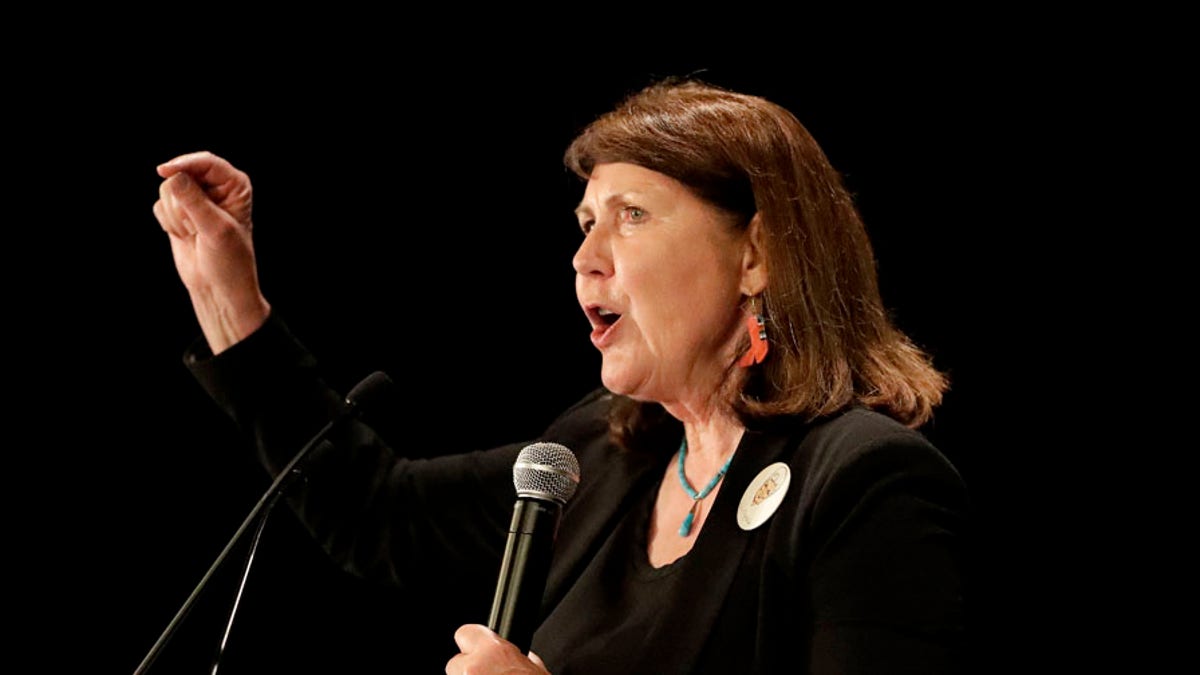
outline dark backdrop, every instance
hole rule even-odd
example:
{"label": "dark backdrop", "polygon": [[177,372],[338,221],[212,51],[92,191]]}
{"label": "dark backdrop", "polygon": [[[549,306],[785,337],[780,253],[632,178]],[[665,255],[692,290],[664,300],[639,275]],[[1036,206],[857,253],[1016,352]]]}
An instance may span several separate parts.
{"label": "dark backdrop", "polygon": [[[421,55],[323,51],[264,60],[233,74],[199,56],[88,60],[45,80],[13,133],[34,154],[19,198],[37,208],[13,217],[12,268],[25,270],[12,285],[16,409],[33,430],[34,483],[14,485],[35,495],[15,510],[14,557],[43,580],[16,590],[36,600],[27,616],[51,665],[82,656],[103,672],[132,672],[268,485],[242,440],[191,380],[179,357],[198,332],[166,240],[150,211],[158,190],[154,165],[180,153],[207,148],[230,159],[254,180],[256,237],[263,287],[274,306],[320,358],[332,382],[345,390],[374,370],[386,371],[412,396],[398,422],[412,434],[411,456],[454,452],[531,438],[563,408],[596,385],[599,361],[575,301],[570,258],[580,237],[572,213],[582,186],[561,167],[561,154],[575,131],[626,93],[660,76],[698,72],[709,81],[771,98],[795,111],[854,191],[875,245],[884,298],[895,319],[949,373],[953,388],[927,432],[961,470],[974,499],[972,627],[980,664],[1002,670],[1051,640],[1071,598],[1044,590],[1066,575],[1046,544],[1078,530],[1043,497],[1044,477],[1066,462],[1051,417],[1068,366],[1039,357],[1061,351],[1064,286],[1052,252],[1070,206],[1058,183],[1062,170],[1084,161],[1054,132],[1065,124],[1061,84],[1036,65],[973,49],[967,40],[953,53],[896,52],[853,67],[832,57],[814,68],[811,54],[736,58],[593,59],[563,67],[553,55],[526,59],[496,49],[467,67],[423,64]],[[284,511],[268,527],[233,629],[223,672],[406,672],[437,672],[452,649],[449,633],[425,621],[426,609],[345,576],[327,562]],[[234,555],[160,659],[160,672],[201,672],[220,636],[243,557]]]}

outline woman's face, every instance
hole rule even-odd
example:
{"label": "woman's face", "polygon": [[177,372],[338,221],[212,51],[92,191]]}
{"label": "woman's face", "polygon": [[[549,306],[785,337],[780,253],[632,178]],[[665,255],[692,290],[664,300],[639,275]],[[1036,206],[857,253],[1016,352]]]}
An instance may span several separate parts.
{"label": "woman's face", "polygon": [[742,295],[760,292],[766,280],[748,235],[734,228],[728,215],[702,200],[673,178],[630,163],[599,164],[593,169],[577,214],[586,237],[574,257],[577,296],[592,326],[591,339],[602,355],[602,381],[612,392],[662,403],[711,399],[738,355],[734,353],[744,319],[740,306]]}

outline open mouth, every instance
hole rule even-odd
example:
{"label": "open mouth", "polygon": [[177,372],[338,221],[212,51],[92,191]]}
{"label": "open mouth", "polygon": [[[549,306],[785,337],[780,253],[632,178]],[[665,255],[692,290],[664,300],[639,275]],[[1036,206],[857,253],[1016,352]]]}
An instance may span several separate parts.
{"label": "open mouth", "polygon": [[598,305],[593,305],[585,308],[586,314],[593,328],[591,336],[593,342],[598,348],[606,344],[614,330],[614,326],[621,320],[622,314]]}
{"label": "open mouth", "polygon": [[621,316],[620,314],[604,308],[597,308],[594,310],[597,327],[606,328],[614,324]]}

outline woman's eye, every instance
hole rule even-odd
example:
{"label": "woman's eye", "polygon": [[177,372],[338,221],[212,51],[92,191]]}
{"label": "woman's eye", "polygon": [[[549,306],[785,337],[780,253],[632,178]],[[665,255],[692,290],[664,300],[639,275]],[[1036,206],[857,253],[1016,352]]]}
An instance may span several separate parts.
{"label": "woman's eye", "polygon": [[594,226],[595,222],[594,220],[586,220],[580,222],[580,228],[585,236],[590,233]]}
{"label": "woman's eye", "polygon": [[645,212],[642,208],[634,206],[629,206],[622,209],[623,220],[631,222],[636,222],[642,220],[645,216]]}

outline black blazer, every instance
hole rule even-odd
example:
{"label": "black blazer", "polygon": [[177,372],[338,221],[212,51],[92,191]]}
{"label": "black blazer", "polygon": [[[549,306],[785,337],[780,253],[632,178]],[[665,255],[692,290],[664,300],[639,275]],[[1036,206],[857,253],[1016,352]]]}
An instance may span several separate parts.
{"label": "black blazer", "polygon": [[[544,604],[545,621],[534,636],[533,647],[556,675],[608,671],[603,655],[617,652],[634,672],[681,673],[950,673],[965,668],[964,543],[968,505],[963,483],[951,464],[923,436],[878,413],[857,407],[818,422],[787,421],[745,434],[677,582],[692,593],[663,607],[657,620],[631,644],[594,644],[560,637],[585,633],[590,611],[581,602],[610,551],[605,542],[657,488],[675,448],[656,456],[617,449],[607,436],[606,415],[613,396],[600,388],[562,414],[540,437],[573,449],[581,464],[582,484],[563,512]],[[470,623],[485,615],[499,567],[513,506],[512,463],[525,442],[473,453],[422,460],[398,458],[367,422],[340,427],[315,454],[291,505],[325,550],[352,573],[421,593],[432,579],[451,579],[457,593],[429,596]],[[274,475],[332,415],[342,400],[319,379],[314,360],[275,316],[260,331],[214,359],[197,343],[184,358],[205,389],[254,438],[263,463]],[[746,531],[738,523],[739,508],[761,470],[779,462],[789,467],[790,482],[777,509],[759,526]]]}

